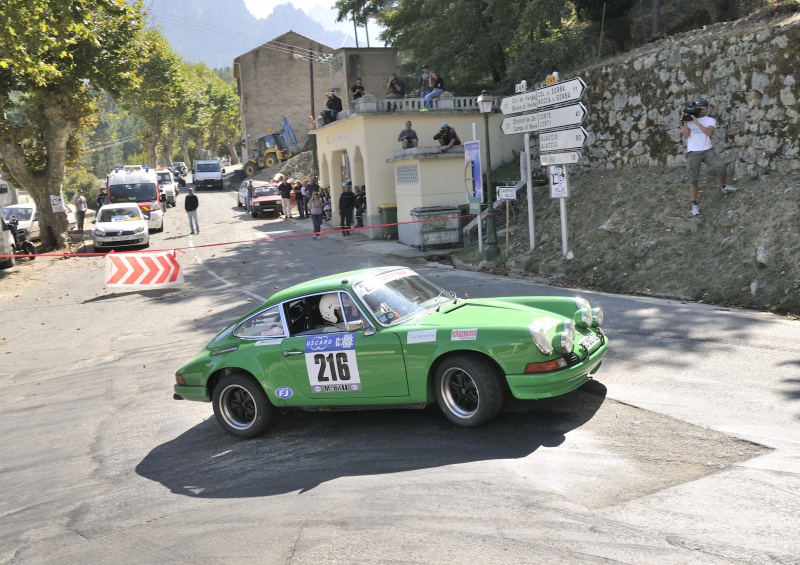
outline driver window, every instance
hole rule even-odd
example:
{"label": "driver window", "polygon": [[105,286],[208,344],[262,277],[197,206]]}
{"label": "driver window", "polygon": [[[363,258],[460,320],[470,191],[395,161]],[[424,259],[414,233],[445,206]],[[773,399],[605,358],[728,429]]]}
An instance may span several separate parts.
{"label": "driver window", "polygon": [[234,332],[234,335],[245,338],[250,337],[254,338],[271,337],[281,337],[285,335],[281,316],[279,308],[275,306],[259,313],[249,318],[239,325]]}

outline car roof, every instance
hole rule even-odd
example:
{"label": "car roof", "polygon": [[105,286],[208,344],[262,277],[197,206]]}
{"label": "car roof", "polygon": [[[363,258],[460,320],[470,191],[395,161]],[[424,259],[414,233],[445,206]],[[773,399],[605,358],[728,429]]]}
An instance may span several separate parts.
{"label": "car roof", "polygon": [[31,208],[35,209],[36,207],[35,203],[31,202],[27,202],[23,203],[11,204],[4,207],[5,208],[21,209],[22,208]]}
{"label": "car roof", "polygon": [[391,266],[389,267],[383,267],[362,269],[328,276],[315,279],[286,288],[276,293],[269,298],[269,302],[277,302],[289,299],[299,295],[311,294],[341,290],[346,290],[352,287],[356,283],[362,280],[378,274],[400,269],[407,269],[407,267],[397,266]]}

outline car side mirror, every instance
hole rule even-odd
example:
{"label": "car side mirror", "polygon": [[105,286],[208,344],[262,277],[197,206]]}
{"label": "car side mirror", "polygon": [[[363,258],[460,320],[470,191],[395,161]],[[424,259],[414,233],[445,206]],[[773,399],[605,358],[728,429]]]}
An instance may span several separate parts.
{"label": "car side mirror", "polygon": [[225,168],[222,168],[222,174],[225,174],[226,172]]}
{"label": "car side mirror", "polygon": [[345,329],[349,332],[361,331],[364,330],[364,324],[363,320],[355,320],[347,323]]}

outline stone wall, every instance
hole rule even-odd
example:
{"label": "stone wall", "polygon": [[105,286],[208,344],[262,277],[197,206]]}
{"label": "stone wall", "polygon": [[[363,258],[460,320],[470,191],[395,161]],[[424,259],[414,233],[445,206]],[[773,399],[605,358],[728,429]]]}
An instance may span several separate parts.
{"label": "stone wall", "polygon": [[656,43],[586,69],[580,74],[588,86],[582,101],[589,111],[583,125],[589,134],[578,169],[582,171],[640,166],[684,166],[685,149],[680,118],[686,104],[702,97],[710,101],[710,115],[719,122],[713,139],[716,150],[732,167],[735,176],[757,176],[772,171],[800,171],[800,39],[800,15],[795,15],[767,21],[743,20],[720,24]]}

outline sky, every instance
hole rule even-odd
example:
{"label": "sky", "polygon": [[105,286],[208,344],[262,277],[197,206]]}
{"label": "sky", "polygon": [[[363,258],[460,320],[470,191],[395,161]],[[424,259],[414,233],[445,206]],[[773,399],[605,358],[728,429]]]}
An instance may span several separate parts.
{"label": "sky", "polygon": [[[301,10],[328,30],[337,30],[352,37],[355,30],[351,21],[336,22],[337,10],[335,6],[335,0],[255,0],[244,0],[247,10],[256,17],[262,19],[268,17],[276,5],[288,3]],[[374,21],[370,21],[369,30],[369,38],[370,46],[374,47],[383,46],[382,42],[378,41],[377,36],[380,30]],[[359,28],[358,33],[359,40],[365,47],[366,35],[364,28]]]}

